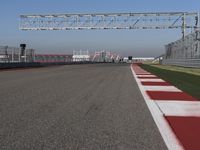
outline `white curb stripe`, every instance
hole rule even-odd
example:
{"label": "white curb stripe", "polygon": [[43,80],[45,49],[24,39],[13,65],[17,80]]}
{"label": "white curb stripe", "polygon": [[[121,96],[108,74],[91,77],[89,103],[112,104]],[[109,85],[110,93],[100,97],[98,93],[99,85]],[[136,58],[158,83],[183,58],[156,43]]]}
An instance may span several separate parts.
{"label": "white curb stripe", "polygon": [[138,79],[142,82],[166,82],[164,80],[160,79]]}
{"label": "white curb stripe", "polygon": [[153,75],[150,73],[140,72],[136,72],[137,75]]}
{"label": "white curb stripe", "polygon": [[152,75],[137,75],[137,77],[156,77],[158,76]]}
{"label": "white curb stripe", "polygon": [[177,88],[173,86],[144,86],[143,88],[147,91],[163,91],[176,92],[180,92],[182,91]]}
{"label": "white curb stripe", "polygon": [[200,117],[200,101],[156,101],[156,102],[159,106],[160,108],[166,116],[187,116]]}

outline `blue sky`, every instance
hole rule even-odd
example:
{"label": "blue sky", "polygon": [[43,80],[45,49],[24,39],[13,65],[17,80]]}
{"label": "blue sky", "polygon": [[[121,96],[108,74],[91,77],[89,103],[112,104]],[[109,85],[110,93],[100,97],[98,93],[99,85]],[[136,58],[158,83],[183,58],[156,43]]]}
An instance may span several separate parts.
{"label": "blue sky", "polygon": [[82,13],[105,12],[153,12],[184,11],[193,12],[197,11],[200,12],[200,1],[190,0],[0,0],[0,45],[19,46],[20,43],[27,43],[28,47],[36,49],[38,53],[72,53],[72,51],[82,49],[84,50],[89,49],[90,51],[101,50],[109,50],[118,52],[124,56],[128,55],[139,56],[157,56],[164,53],[164,45],[181,37],[181,30],[100,30],[62,31],[20,31],[18,28],[20,14],[32,14],[65,13]]}

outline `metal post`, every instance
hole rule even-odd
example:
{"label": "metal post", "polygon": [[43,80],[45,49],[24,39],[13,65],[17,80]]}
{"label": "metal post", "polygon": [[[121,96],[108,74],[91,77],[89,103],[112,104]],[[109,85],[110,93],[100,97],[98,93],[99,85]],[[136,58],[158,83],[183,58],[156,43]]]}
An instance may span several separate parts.
{"label": "metal post", "polygon": [[185,26],[186,27],[185,14],[186,13],[183,13],[182,20],[182,37],[184,42],[185,38],[185,28],[186,30]]}
{"label": "metal post", "polygon": [[18,58],[19,60],[17,61],[21,62],[21,59],[20,50],[19,48]]}
{"label": "metal post", "polygon": [[199,55],[199,59],[200,57],[200,13],[198,13],[197,18],[197,47]]}
{"label": "metal post", "polygon": [[14,50],[12,50],[12,62],[14,62]]}
{"label": "metal post", "polygon": [[24,62],[28,61],[27,60],[27,52],[25,48],[24,55]]}
{"label": "metal post", "polygon": [[198,32],[200,29],[200,13],[197,13],[196,20],[196,25]]}
{"label": "metal post", "polygon": [[186,28],[185,14],[186,13],[183,13],[182,20],[182,38],[183,42],[182,43],[182,49],[183,55],[181,56],[185,57],[185,33],[186,29],[185,26]]}
{"label": "metal post", "polygon": [[[199,17],[199,13],[197,13],[197,15],[195,17],[195,26],[194,30],[195,34],[195,39],[197,43],[195,49],[196,52],[198,52],[199,46],[199,42],[200,38],[199,40],[199,35],[200,29],[199,31],[200,27]],[[199,56],[200,56],[200,55],[199,54]]]}
{"label": "metal post", "polygon": [[8,46],[5,46],[5,55],[6,57],[5,62],[9,62],[9,57],[8,50]]}
{"label": "metal post", "polygon": [[33,49],[33,62],[35,62],[35,51]]}

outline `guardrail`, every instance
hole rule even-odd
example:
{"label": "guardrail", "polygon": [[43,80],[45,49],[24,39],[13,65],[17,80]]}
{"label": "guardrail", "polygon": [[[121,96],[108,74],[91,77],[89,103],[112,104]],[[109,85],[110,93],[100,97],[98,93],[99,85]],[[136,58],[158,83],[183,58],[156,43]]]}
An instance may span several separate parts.
{"label": "guardrail", "polygon": [[181,66],[185,67],[189,67],[200,68],[200,59],[163,59],[162,62],[162,64],[171,65]]}

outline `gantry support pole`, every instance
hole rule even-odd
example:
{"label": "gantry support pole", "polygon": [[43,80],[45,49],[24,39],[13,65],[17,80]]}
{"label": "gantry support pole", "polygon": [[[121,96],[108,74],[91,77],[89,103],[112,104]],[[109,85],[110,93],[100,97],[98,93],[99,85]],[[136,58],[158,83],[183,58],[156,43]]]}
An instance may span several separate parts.
{"label": "gantry support pole", "polygon": [[182,30],[182,39],[185,40],[185,37],[186,25],[185,12],[182,17],[182,28],[181,26]]}

